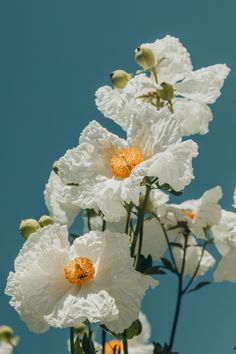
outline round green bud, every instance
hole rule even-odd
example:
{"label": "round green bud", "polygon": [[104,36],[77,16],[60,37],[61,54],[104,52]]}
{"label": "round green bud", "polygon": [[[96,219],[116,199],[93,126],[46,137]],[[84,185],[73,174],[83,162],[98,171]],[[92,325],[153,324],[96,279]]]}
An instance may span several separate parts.
{"label": "round green bud", "polygon": [[138,65],[139,64],[144,70],[148,70],[149,71],[153,69],[155,65],[155,58],[153,53],[151,49],[143,47],[138,47],[135,52],[135,59]]}
{"label": "round green bud", "polygon": [[52,166],[52,169],[57,175],[59,170],[58,165],[58,161],[57,160],[55,161],[54,162]]}
{"label": "round green bud", "polygon": [[11,339],[13,335],[13,331],[11,327],[4,325],[2,326],[0,326],[0,342],[5,342],[10,343],[11,341]]}
{"label": "round green bud", "polygon": [[54,223],[53,219],[49,216],[48,215],[44,215],[42,216],[41,216],[39,220],[38,221],[38,222],[41,228],[42,227],[47,226],[52,224]]}
{"label": "round green bud", "polygon": [[131,78],[131,75],[123,70],[116,70],[110,74],[111,79],[113,87],[120,89],[122,89],[126,86],[128,82]]}
{"label": "round green bud", "polygon": [[162,90],[157,91],[159,92],[160,99],[161,98],[169,102],[174,98],[174,90],[173,86],[164,82],[160,85],[162,86]]}
{"label": "round green bud", "polygon": [[24,219],[26,220],[22,220],[19,227],[20,234],[26,239],[33,233],[37,231],[40,227],[40,226],[37,220],[33,219]]}

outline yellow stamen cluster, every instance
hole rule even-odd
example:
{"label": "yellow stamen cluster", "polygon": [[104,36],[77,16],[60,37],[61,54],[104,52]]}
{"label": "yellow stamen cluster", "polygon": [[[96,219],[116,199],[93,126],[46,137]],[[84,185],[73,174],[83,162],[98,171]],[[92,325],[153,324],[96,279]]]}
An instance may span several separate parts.
{"label": "yellow stamen cluster", "polygon": [[94,278],[95,270],[92,262],[89,258],[85,257],[79,257],[70,261],[64,269],[64,273],[65,277],[71,284],[78,285],[83,285]]}
{"label": "yellow stamen cluster", "polygon": [[183,214],[190,219],[193,220],[196,218],[196,214],[195,213],[191,211],[186,210],[182,212],[184,213]]}
{"label": "yellow stamen cluster", "polygon": [[122,351],[123,351],[123,345],[120,341],[116,340],[112,340],[108,342],[105,345],[105,354],[113,354],[115,349],[115,351],[117,354],[119,350]]}
{"label": "yellow stamen cluster", "polygon": [[121,149],[117,151],[115,155],[111,158],[110,164],[113,176],[119,179],[123,179],[129,177],[131,173],[132,170],[144,160],[142,154],[138,148],[134,147],[128,147],[130,148]]}

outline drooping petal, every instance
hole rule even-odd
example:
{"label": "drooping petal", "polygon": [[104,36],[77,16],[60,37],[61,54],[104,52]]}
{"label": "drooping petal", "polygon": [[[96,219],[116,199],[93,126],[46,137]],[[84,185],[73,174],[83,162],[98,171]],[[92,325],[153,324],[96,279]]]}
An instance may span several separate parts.
{"label": "drooping petal", "polygon": [[210,108],[205,104],[185,99],[176,99],[173,106],[175,115],[180,124],[181,130],[183,136],[187,136],[196,134],[200,134],[202,135],[207,133],[208,131],[209,122],[213,119],[213,116]]}
{"label": "drooping petal", "polygon": [[68,240],[68,235],[66,227],[55,224],[43,228],[31,235],[26,241],[15,261],[15,273],[11,272],[9,275],[5,292],[8,295],[12,297],[10,303],[16,310],[19,314],[21,318],[33,332],[40,333],[46,331],[49,327],[44,317],[51,312],[58,300],[68,292],[71,286],[64,278],[64,267],[67,263],[69,259],[69,250],[70,246]]}
{"label": "drooping petal", "polygon": [[236,282],[236,247],[230,249],[228,253],[224,256],[222,258],[220,261],[216,270],[214,273],[214,280],[217,282],[228,281],[232,282]]}
{"label": "drooping petal", "polygon": [[220,91],[224,83],[224,81],[229,74],[230,70],[225,64],[217,64],[189,73],[185,80],[177,84],[176,85],[177,93],[185,97],[201,103],[211,104],[214,103],[221,93]]}
{"label": "drooping petal", "polygon": [[48,182],[45,187],[44,195],[45,203],[49,211],[50,215],[54,221],[61,224],[66,224],[69,228],[73,221],[81,209],[77,206],[73,205],[69,198],[65,198],[63,191],[65,186],[58,175],[53,171],[52,171],[49,178]]}
{"label": "drooping petal", "polygon": [[13,352],[13,346],[7,343],[1,343],[0,346],[0,354],[12,354]]}
{"label": "drooping petal", "polygon": [[[150,48],[153,52],[155,56],[157,64],[156,70],[159,83],[163,83],[174,84],[178,81],[183,80],[192,70],[192,66],[190,56],[186,49],[181,43],[178,38],[167,35],[162,39],[158,39],[152,43],[148,43],[141,45],[144,47]],[[157,63],[161,60],[160,64]]]}
{"label": "drooping petal", "polygon": [[81,134],[79,145],[75,148],[67,151],[65,155],[59,160],[59,175],[65,184],[79,184],[82,180],[87,179],[94,178],[98,175],[107,176],[111,177],[110,160],[117,149],[127,147],[126,141],[111,133],[104,128],[96,121],[91,121]]}
{"label": "drooping petal", "polygon": [[[196,239],[191,234],[188,238],[187,248],[185,258],[185,262],[184,275],[192,276],[196,273],[195,278],[204,275],[210,268],[214,266],[215,260],[213,256],[209,252],[205,250],[203,251],[202,247],[197,245]],[[175,247],[173,251],[174,258],[178,269],[180,272],[182,268],[184,251],[179,247]],[[184,241],[183,236],[179,235],[175,242],[184,245]]]}
{"label": "drooping petal", "polygon": [[192,162],[192,158],[198,156],[198,147],[196,143],[191,140],[186,141],[172,145],[164,151],[153,156],[149,165],[148,176],[154,176],[158,177],[160,185],[167,183],[175,190],[178,191],[182,190],[184,187],[190,183],[193,176]]}
{"label": "drooping petal", "polygon": [[213,226],[211,230],[214,240],[215,246],[222,256],[225,256],[230,250],[230,246],[228,241],[230,233],[233,231],[236,226],[236,213],[230,212],[231,211],[222,210],[221,212],[221,216],[220,220],[218,224]]}

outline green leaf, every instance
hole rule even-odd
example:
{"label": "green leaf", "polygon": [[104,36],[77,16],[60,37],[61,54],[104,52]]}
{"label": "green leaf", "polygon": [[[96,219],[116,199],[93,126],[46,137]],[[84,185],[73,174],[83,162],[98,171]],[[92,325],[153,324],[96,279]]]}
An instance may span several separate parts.
{"label": "green leaf", "polygon": [[194,287],[194,288],[188,291],[188,293],[199,290],[200,289],[203,287],[207,286],[208,285],[212,283],[208,281],[204,281],[199,283]]}
{"label": "green leaf", "polygon": [[136,270],[144,274],[145,274],[145,270],[148,268],[152,267],[152,259],[151,255],[148,255],[146,258],[142,255],[140,255],[139,260],[139,262],[136,268]]}
{"label": "green leaf", "polygon": [[181,243],[171,242],[170,241],[170,245],[176,247],[183,249],[183,245]]}
{"label": "green leaf", "polygon": [[84,352],[81,346],[81,342],[79,336],[78,336],[75,342],[74,346],[75,354],[84,354]]}
{"label": "green leaf", "polygon": [[183,191],[176,191],[172,189],[169,191],[172,195],[177,196],[181,196],[183,193]]}
{"label": "green leaf", "polygon": [[167,273],[158,266],[152,266],[154,267],[150,267],[146,269],[145,268],[144,274],[149,275],[156,274],[163,275]]}
{"label": "green leaf", "polygon": [[87,333],[85,333],[82,340],[82,346],[84,353],[85,354],[95,354],[96,352],[95,347],[94,349],[94,345],[91,339],[91,338],[88,337]]}
{"label": "green leaf", "polygon": [[171,262],[167,259],[163,257],[161,257],[161,260],[165,268],[173,272],[175,272],[175,271]]}

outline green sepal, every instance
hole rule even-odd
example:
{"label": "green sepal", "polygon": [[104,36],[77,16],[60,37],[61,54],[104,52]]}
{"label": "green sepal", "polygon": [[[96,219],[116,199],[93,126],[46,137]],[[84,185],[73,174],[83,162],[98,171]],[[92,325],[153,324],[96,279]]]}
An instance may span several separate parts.
{"label": "green sepal", "polygon": [[[137,320],[133,322],[129,328],[125,329],[126,337],[128,340],[133,338],[134,337],[139,335],[142,331],[142,325],[139,319],[137,319]],[[124,338],[124,332],[122,333],[116,333],[112,331],[109,330],[105,325],[101,325],[102,328],[107,332],[117,339],[119,340],[123,340]]]}

